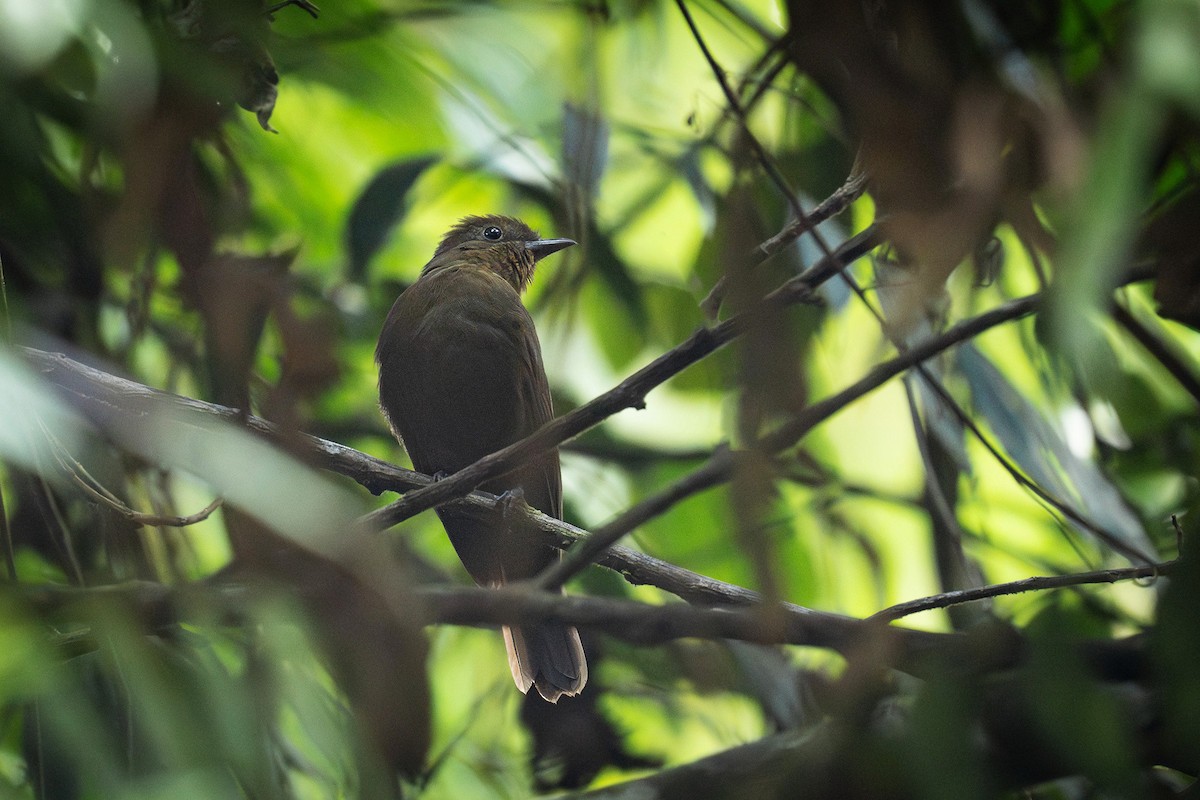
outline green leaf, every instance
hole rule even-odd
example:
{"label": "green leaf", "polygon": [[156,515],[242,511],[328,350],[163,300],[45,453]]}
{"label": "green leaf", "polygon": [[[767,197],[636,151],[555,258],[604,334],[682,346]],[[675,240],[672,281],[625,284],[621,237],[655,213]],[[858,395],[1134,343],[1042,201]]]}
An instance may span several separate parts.
{"label": "green leaf", "polygon": [[434,157],[423,157],[396,162],[386,167],[376,174],[355,201],[347,221],[345,239],[349,260],[347,278],[360,283],[364,279],[369,262],[376,252],[384,245],[391,230],[404,216],[408,194],[426,169],[438,160]]}
{"label": "green leaf", "polygon": [[643,328],[647,323],[647,314],[640,286],[634,279],[629,267],[617,253],[608,234],[600,230],[593,222],[588,233],[588,248],[589,264],[606,287],[615,297],[629,314],[634,324]]}
{"label": "green leaf", "polygon": [[[986,419],[1010,457],[1034,481],[1056,497],[1077,508],[1127,545],[1151,560],[1154,549],[1140,521],[1108,478],[1092,460],[1079,457],[1071,450],[1060,431],[1048,421],[1041,410],[1020,393],[978,349],[968,342],[958,349],[956,364],[969,381],[975,406]],[[1095,535],[1084,527],[1080,529],[1086,535]]]}
{"label": "green leaf", "polygon": [[567,180],[579,189],[584,197],[593,198],[597,193],[601,179],[607,167],[608,156],[609,128],[603,117],[593,111],[583,109],[571,103],[564,105],[562,150]]}

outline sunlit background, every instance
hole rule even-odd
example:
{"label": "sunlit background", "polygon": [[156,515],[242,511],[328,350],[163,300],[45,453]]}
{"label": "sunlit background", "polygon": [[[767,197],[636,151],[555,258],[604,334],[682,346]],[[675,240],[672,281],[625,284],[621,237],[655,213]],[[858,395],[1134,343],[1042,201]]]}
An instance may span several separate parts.
{"label": "sunlit background", "polygon": [[[514,689],[495,629],[424,625],[408,590],[426,582],[469,582],[433,513],[407,520],[380,539],[346,545],[356,516],[391,500],[321,468],[287,432],[303,431],[407,467],[377,408],[375,342],[385,313],[456,219],[501,212],[580,245],[543,262],[525,300],[537,323],[558,415],[611,388],[703,327],[745,312],[751,330],[562,448],[566,520],[590,530],[695,469],[724,444],[762,458],[728,484],[689,497],[631,533],[622,543],[687,569],[810,608],[858,617],[941,591],[1172,559],[1197,501],[1195,183],[1200,93],[1200,8],[1193,2],[1055,2],[1015,9],[1003,3],[845,4],[848,11],[739,0],[496,3],[345,1],[263,8],[248,0],[0,0],[0,242],[5,346],[0,352],[0,483],[9,581],[0,596],[0,786],[11,797],[381,797],[397,770],[412,797],[522,797],[537,789],[600,787],[821,721],[845,662],[827,650],[687,639],[648,648],[589,633],[593,675],[580,728],[553,727]],[[1164,580],[1011,595],[907,617],[902,624],[939,633],[1003,622],[1106,639],[1154,625]],[[1041,291],[1039,314],[995,327],[852,402],[781,453],[760,452],[758,437],[947,327]],[[155,389],[251,412],[282,426],[273,442],[199,408],[147,412],[136,394],[101,397],[21,349],[58,352]],[[879,246],[785,313],[763,312],[761,297],[860,233],[876,230]],[[667,604],[676,598],[595,567],[569,584],[569,592]],[[842,188],[846,207],[766,259],[760,246]],[[371,589],[365,600],[321,572],[325,558]],[[162,518],[196,513],[219,496],[226,508],[180,528]],[[938,773],[919,763],[909,777],[922,797]],[[579,740],[587,759],[537,739]],[[977,775],[980,794],[1005,782]],[[711,291],[728,288],[715,315]]]}

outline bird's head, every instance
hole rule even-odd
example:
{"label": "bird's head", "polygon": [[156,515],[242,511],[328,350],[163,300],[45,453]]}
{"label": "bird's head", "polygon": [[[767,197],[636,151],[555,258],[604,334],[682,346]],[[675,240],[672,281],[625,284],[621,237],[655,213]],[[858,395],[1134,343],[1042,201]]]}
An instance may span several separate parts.
{"label": "bird's head", "polygon": [[573,240],[565,238],[542,239],[526,224],[515,218],[499,215],[469,216],[462,219],[445,234],[433,257],[424,269],[423,274],[455,263],[474,262],[494,271],[510,283],[519,294],[524,290],[532,278],[535,265],[541,258],[575,244]]}

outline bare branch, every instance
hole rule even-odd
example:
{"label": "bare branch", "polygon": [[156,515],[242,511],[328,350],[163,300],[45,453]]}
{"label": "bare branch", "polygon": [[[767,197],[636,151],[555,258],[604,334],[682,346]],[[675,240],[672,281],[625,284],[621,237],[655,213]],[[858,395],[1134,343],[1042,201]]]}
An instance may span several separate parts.
{"label": "bare branch", "polygon": [[[593,553],[586,558],[622,574],[630,583],[652,585],[699,606],[760,606],[741,616],[692,615],[681,606],[647,613],[629,638],[658,642],[681,636],[715,636],[760,641],[767,635],[762,619],[776,617],[771,641],[818,646],[845,652],[862,632],[862,621],[791,604],[761,607],[762,597],[757,592],[713,579],[621,546],[609,546],[597,557]],[[141,416],[172,406],[218,417],[241,420],[249,429],[277,438],[283,435],[276,426],[256,416],[242,416],[235,410],[160,391],[84,365],[65,356],[26,348],[25,357],[67,394],[82,413],[102,423],[114,414]],[[585,599],[535,592],[516,585],[499,594],[488,590],[461,590],[464,594],[438,594],[446,608],[430,608],[432,618],[447,622],[502,623],[522,614],[543,614],[608,630],[632,624],[633,607],[577,604]],[[804,431],[913,363],[981,331],[1032,311],[1039,298],[1034,294],[963,323],[901,357],[881,365],[859,383],[811,407],[785,428]],[[689,478],[630,510],[592,535],[569,524],[532,510],[527,512],[534,527],[546,534],[551,544],[562,549],[589,539],[588,553],[623,519],[637,521],[653,510],[702,489],[726,474],[734,454],[722,449]],[[289,434],[291,443],[299,442],[317,466],[350,477],[375,492],[433,485],[429,477],[390,464],[340,444],[302,434]],[[874,621],[893,620],[914,612],[988,596],[1150,576],[1168,571],[1173,563],[1028,580],[914,600],[876,613]],[[914,656],[956,646],[947,636],[894,628],[898,648]],[[484,492],[475,492],[451,503],[494,510],[498,499]],[[772,446],[790,444],[785,438],[775,435]],[[659,634],[647,632],[666,625]]]}
{"label": "bare branch", "polygon": [[1133,562],[1140,562],[1144,565],[1152,565],[1154,560],[1090,517],[1084,511],[1065,500],[1056,496],[1047,489],[1031,479],[985,435],[978,425],[954,399],[942,383],[926,369],[920,371],[927,384],[942,400],[963,425],[988,452],[991,457],[1011,476],[1016,483],[1081,528],[1089,531],[1098,539]]}
{"label": "bare branch", "polygon": [[[696,573],[627,548],[613,546],[601,554],[595,563],[620,573],[632,583],[656,586],[696,606],[726,606],[726,610],[671,605],[651,606],[602,598],[566,597],[517,585],[502,590],[430,588],[422,591],[430,621],[463,624],[500,624],[541,616],[594,627],[635,642],[652,643],[688,636],[809,645],[851,655],[865,636],[886,636],[888,664],[919,674],[924,659],[931,656],[958,658],[972,670],[1002,667],[1018,656],[1015,644],[982,648],[963,634],[939,634],[883,626],[879,624],[925,608],[972,600],[971,592],[949,593],[884,609],[868,622],[787,603],[764,605],[761,594]],[[283,435],[275,425],[254,416],[240,417],[235,410],[163,392],[89,367],[61,355],[26,348],[25,357],[72,398],[75,408],[100,422],[114,414],[141,416],[172,406],[224,418],[239,418],[252,430],[276,437]],[[387,463],[345,446],[303,434],[291,434],[290,443],[301,442],[308,456],[320,467],[348,476],[374,491],[429,486],[431,478]],[[171,601],[174,592],[203,588],[207,583],[177,590],[155,584],[128,584],[87,590],[44,586],[23,588],[42,608],[59,607],[89,591],[131,596],[152,611]],[[1136,568],[1036,579],[971,590],[991,595],[1150,576],[1155,568]],[[565,548],[590,537],[586,532],[533,510],[529,520],[556,547]],[[1036,295],[971,321],[973,332],[1033,308]],[[498,499],[486,493],[478,492],[450,502],[494,510]],[[1157,565],[1158,572],[1166,572],[1171,565]],[[239,587],[225,587],[222,592],[237,592]]]}
{"label": "bare branch", "polygon": [[[589,628],[637,645],[657,645],[684,638],[727,639],[758,643],[826,648],[853,659],[866,654],[889,666],[917,676],[943,676],[946,663],[965,672],[988,672],[1014,667],[1022,658],[1019,635],[1005,626],[991,626],[968,633],[935,633],[892,627],[882,615],[904,607],[904,603],[864,620],[817,612],[787,604],[730,608],[706,608],[680,603],[654,605],[622,599],[565,595],[512,585],[498,588],[427,586],[412,591],[423,624],[494,626],[553,620]],[[174,587],[152,582],[138,581],[86,589],[48,584],[12,586],[7,591],[18,592],[23,602],[50,616],[70,616],[77,605],[108,597],[127,604],[145,623],[161,628],[184,620],[190,608],[216,609],[223,624],[239,625],[248,585],[223,579]],[[1048,578],[1035,578],[985,589],[1025,591],[1130,579],[1145,567]],[[1099,665],[1125,648],[1127,643],[1098,640],[1082,644],[1084,656]],[[971,590],[936,596],[940,598],[984,590]],[[206,598],[206,603],[188,602],[198,597]]]}
{"label": "bare branch", "polygon": [[[410,501],[401,518],[407,518],[432,505],[447,502],[461,492],[446,484],[465,484],[501,473],[508,463],[518,463],[525,451],[541,446],[548,450],[559,442],[552,437],[597,423],[609,408],[633,405],[632,399],[740,333],[743,317],[738,315],[715,329],[701,329],[685,342],[604,395],[549,424],[534,435],[434,484],[424,475],[399,468],[339,444],[301,434],[291,435],[321,467],[350,477],[372,491],[416,489],[400,502]],[[170,406],[243,422],[250,430],[278,437],[283,433],[266,421],[231,409],[159,391],[94,369],[61,355],[26,348],[26,357],[48,378],[69,395],[79,409],[103,426],[114,415],[146,416],[157,406]],[[986,329],[1031,312],[1038,298],[1032,295],[969,320],[905,354],[879,366],[853,386],[814,405],[763,440],[767,452],[777,452],[795,443],[815,425],[908,367]],[[717,453],[679,486],[670,488],[632,508],[602,529],[603,537],[594,537],[585,562],[582,556],[568,557],[552,581],[563,582],[639,523],[686,497],[722,481],[728,474],[727,454]],[[674,572],[661,562],[653,564],[631,551],[621,551],[598,562],[692,601],[725,603],[738,602],[738,592],[729,593],[729,586],[704,579],[697,585],[694,573]],[[775,302],[788,303],[793,293],[801,293],[809,280],[821,280],[835,273],[825,260],[769,296]],[[554,533],[562,546],[572,537],[582,538],[578,529],[535,513],[540,529]],[[465,503],[490,507],[495,498],[476,492]],[[370,516],[391,515],[398,504],[393,503]],[[754,602],[742,594],[741,602]],[[699,597],[692,592],[700,585]]]}
{"label": "bare branch", "polygon": [[[861,173],[852,173],[841,187],[805,215],[796,218],[777,234],[758,245],[755,251],[766,259],[773,256],[812,228],[841,213],[866,191],[866,176]],[[716,319],[727,290],[728,276],[722,275],[698,306],[708,319]],[[871,249],[880,242],[873,225],[866,229],[873,234],[866,240],[871,243],[861,254]],[[840,249],[845,257],[852,261],[859,257],[856,247],[852,252],[844,243]]]}
{"label": "bare branch", "polygon": [[1001,596],[1074,586],[1103,583],[1111,583],[1142,578],[1156,578],[1161,575],[1169,575],[1178,561],[1172,561],[1132,567],[1101,570],[1057,576],[1038,576],[1005,583],[952,591],[900,603],[881,610],[867,618],[883,622],[892,622],[915,613]]}
{"label": "bare branch", "polygon": [[[656,645],[683,638],[732,639],[763,644],[788,644],[832,649],[848,657],[863,651],[864,642],[871,642],[870,653],[882,654],[886,664],[914,674],[922,674],[922,664],[932,655],[953,659],[968,669],[990,670],[1010,666],[1018,650],[1011,646],[981,649],[965,634],[922,632],[784,605],[729,608],[704,608],[682,603],[654,605],[621,599],[564,595],[556,592],[533,591],[519,585],[495,588],[434,586],[417,588],[411,595],[419,604],[422,623],[485,626],[527,623],[536,620],[554,620],[587,627],[638,645]],[[190,608],[217,609],[224,624],[239,624],[248,585],[223,579],[174,587],[144,580],[91,588],[78,588],[47,584],[12,587],[25,603],[50,616],[69,617],[77,606],[105,597],[125,603],[143,620],[157,628],[183,621]],[[198,597],[207,598],[207,603],[187,602]]]}
{"label": "bare branch", "polygon": [[[651,585],[698,606],[754,607],[753,616],[773,615],[783,631],[807,644],[845,651],[862,630],[860,620],[786,603],[764,607],[762,595],[746,588],[719,581],[627,548],[609,547],[595,562],[616,572],[633,584]],[[76,362],[66,356],[27,348],[23,350],[27,360],[68,397],[76,409],[103,427],[116,418],[142,418],[165,410],[178,409],[238,421],[251,430],[278,439],[285,434],[268,421],[221,406],[163,392]],[[288,444],[301,447],[306,457],[317,466],[350,477],[375,492],[407,489],[431,485],[431,478],[395,466],[345,446],[304,434],[288,433]],[[898,653],[913,660],[946,647],[957,647],[955,635],[926,633],[897,628],[887,636],[894,636]],[[533,526],[547,535],[548,543],[563,549],[588,538],[589,534],[562,521],[531,510],[526,510]],[[498,499],[486,493],[476,492],[449,503],[494,510]],[[563,597],[555,592],[547,597],[519,586],[509,588],[515,597],[542,597],[529,603],[547,603],[558,609]],[[487,608],[497,599],[480,589],[475,596],[481,609],[477,622],[489,621]],[[141,589],[145,602],[167,603],[165,596],[154,600],[154,593],[164,589]],[[629,621],[610,608],[617,627]],[[690,612],[674,610],[648,613],[685,616]],[[700,617],[687,617],[689,626],[700,626]],[[30,591],[53,592],[49,587],[31,587]],[[99,590],[120,593],[121,586]],[[727,625],[726,618],[721,616],[715,625]],[[568,599],[562,609],[576,609]],[[56,602],[64,601],[65,595],[54,595]],[[51,602],[51,595],[44,595],[45,602]],[[679,630],[700,630],[694,627]]]}
{"label": "bare branch", "polygon": [[[805,212],[785,178],[760,142],[749,128],[746,114],[736,93],[730,85],[726,77],[725,71],[716,60],[699,30],[684,0],[676,0],[676,4],[701,52],[721,89],[738,124],[756,159],[769,178],[776,186],[797,217],[803,219]],[[826,256],[831,255],[826,248]]]}
{"label": "bare branch", "polygon": [[[814,221],[805,211],[803,206],[768,152],[751,130],[747,114],[734,90],[728,81],[724,70],[717,61],[699,30],[684,0],[676,0],[676,4],[701,52],[723,93],[746,141],[763,170],[788,203],[796,220],[786,231],[796,227],[795,234],[780,235],[785,242],[798,237],[804,232],[808,232],[824,257],[838,264],[838,255],[821,234],[817,226],[820,221]],[[720,280],[701,304],[701,309],[714,318],[724,293],[724,281]],[[865,175],[857,189],[859,196],[865,188]],[[846,184],[856,180],[853,174]],[[845,265],[840,265],[837,269],[839,273]]]}
{"label": "bare branch", "polygon": [[96,502],[110,509],[132,523],[142,526],[186,527],[206,520],[222,503],[222,498],[216,498],[199,511],[189,515],[165,515],[140,512],[125,503],[90,473],[45,426],[40,424],[56,461],[63,470],[81,490]]}
{"label": "bare branch", "polygon": [[[853,402],[909,368],[991,328],[1031,313],[1040,301],[1040,295],[1031,295],[1011,302],[954,326],[940,335],[929,339],[871,370],[864,378],[839,392],[812,405],[751,446],[764,453],[777,453],[795,444],[813,428]],[[728,451],[718,451],[705,463],[672,486],[634,505],[598,530],[583,544],[569,551],[564,559],[550,566],[536,581],[544,588],[556,588],[585,567],[600,553],[644,521],[690,495],[728,480],[732,472],[733,462]]]}
{"label": "bare branch", "polygon": [[843,212],[864,193],[867,183],[866,174],[861,172],[853,172],[835,192],[815,207],[805,216],[793,220],[777,234],[759,245],[759,249],[764,256],[772,256],[814,227]]}

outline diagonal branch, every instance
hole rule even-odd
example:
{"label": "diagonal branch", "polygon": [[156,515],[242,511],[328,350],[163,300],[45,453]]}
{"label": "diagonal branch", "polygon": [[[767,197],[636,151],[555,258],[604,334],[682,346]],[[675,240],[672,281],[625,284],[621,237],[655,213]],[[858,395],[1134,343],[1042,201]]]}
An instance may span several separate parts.
{"label": "diagonal branch", "polygon": [[754,155],[769,178],[775,185],[791,208],[796,217],[803,219],[805,215],[804,211],[791,187],[764,147],[750,129],[746,113],[735,91],[727,79],[725,71],[717,61],[700,32],[684,0],[676,0],[676,5],[726,99],[727,103]]}
{"label": "diagonal branch", "polygon": [[63,471],[71,478],[73,483],[95,502],[108,508],[133,524],[139,526],[188,527],[208,519],[223,503],[222,498],[216,498],[199,511],[186,515],[170,515],[147,513],[136,510],[124,502],[92,475],[68,450],[65,446],[43,423],[39,423],[55,460]]}
{"label": "diagonal branch", "polygon": [[[1018,299],[959,324],[886,362],[877,366],[856,383],[810,406],[772,432],[760,438],[752,447],[761,452],[774,454],[794,445],[816,426],[856,400],[908,369],[988,329],[1031,313],[1042,297],[1035,294]],[[734,461],[727,450],[718,450],[709,460],[675,484],[636,504],[599,529],[584,543],[570,550],[562,560],[551,565],[536,580],[541,588],[556,588],[586,567],[595,557],[647,519],[689,496],[728,480],[733,471]]]}
{"label": "diagonal branch", "polygon": [[1156,578],[1161,575],[1169,575],[1178,562],[1170,561],[1124,568],[1104,569],[1081,573],[1049,576],[1036,576],[1005,583],[951,591],[903,602],[881,610],[867,618],[889,623],[910,615],[924,611],[948,607],[994,597],[1066,587],[1115,582],[1143,578]]}
{"label": "diagonal branch", "polygon": [[[866,178],[864,173],[852,173],[840,188],[806,214],[795,218],[778,233],[758,245],[754,253],[766,259],[776,254],[814,227],[843,212],[866,190]],[[717,280],[707,295],[699,304],[701,310],[710,320],[717,317],[728,287],[729,276],[726,272]],[[872,243],[870,249],[880,242],[877,226],[873,225],[840,245],[839,253],[855,253],[863,241]]]}

